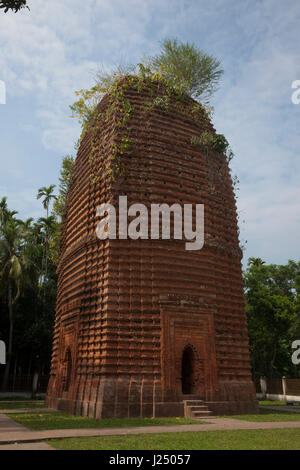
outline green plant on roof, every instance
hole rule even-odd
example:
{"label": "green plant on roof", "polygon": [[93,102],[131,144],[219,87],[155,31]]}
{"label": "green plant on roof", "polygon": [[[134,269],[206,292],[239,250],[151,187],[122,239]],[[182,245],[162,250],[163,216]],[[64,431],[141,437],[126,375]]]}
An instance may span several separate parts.
{"label": "green plant on roof", "polygon": [[[118,67],[114,70],[109,72],[101,70],[97,73],[95,85],[90,89],[83,89],[76,92],[78,100],[71,105],[72,117],[77,117],[82,125],[82,138],[86,131],[107,122],[113,113],[116,125],[124,129],[123,137],[130,139],[130,128],[128,124],[134,112],[134,107],[126,93],[130,88],[139,91],[147,88],[150,98],[145,104],[145,113],[149,113],[154,107],[164,113],[171,112],[171,104],[178,111],[199,122],[205,117],[210,119],[213,107],[209,105],[209,100],[217,88],[220,79],[223,73],[219,60],[209,55],[193,44],[180,42],[176,39],[166,39],[161,44],[161,49],[159,53],[151,57],[147,57],[137,64],[125,67]],[[126,155],[126,151],[122,152],[116,151],[113,155],[116,167],[110,170],[111,175],[123,174],[122,158]],[[95,145],[96,133],[92,142],[90,162],[92,166],[98,153],[94,151]],[[219,140],[214,144],[216,151],[222,151],[227,141]],[[108,102],[103,111],[99,111],[98,105],[106,94]],[[96,181],[93,172],[93,181]],[[192,97],[193,101],[187,99]],[[158,94],[154,93],[158,89]]]}
{"label": "green plant on roof", "polygon": [[181,43],[176,39],[165,39],[161,45],[161,52],[146,61],[151,71],[164,77],[177,88],[181,90],[194,99],[203,103],[207,102],[218,87],[219,81],[223,73],[219,60],[209,55],[193,44],[188,43]]}
{"label": "green plant on roof", "polygon": [[[133,110],[123,97],[127,86],[140,90],[145,86],[155,82],[163,83],[168,96],[177,96],[177,98],[183,98],[188,96],[206,106],[212,95],[216,90],[220,79],[223,73],[219,60],[209,55],[193,44],[179,42],[177,39],[166,39],[161,44],[161,50],[159,54],[146,58],[136,65],[119,67],[109,72],[101,70],[96,74],[96,84],[90,89],[83,89],[76,92],[78,99],[71,107],[73,117],[78,117],[84,129],[90,121],[97,117],[97,106],[105,94],[110,94],[110,104],[119,104],[121,109],[131,115]],[[168,109],[168,100],[155,97],[153,100],[156,105]],[[120,87],[120,82],[126,76],[127,83]]]}

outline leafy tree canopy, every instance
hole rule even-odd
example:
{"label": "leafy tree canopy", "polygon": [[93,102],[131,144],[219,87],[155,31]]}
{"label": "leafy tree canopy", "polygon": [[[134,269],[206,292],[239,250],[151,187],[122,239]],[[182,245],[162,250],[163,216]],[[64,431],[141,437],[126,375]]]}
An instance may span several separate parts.
{"label": "leafy tree canopy", "polygon": [[253,370],[255,376],[280,377],[284,375],[290,376],[297,375],[297,371],[291,360],[292,351],[291,346],[294,339],[298,339],[300,332],[300,262],[289,261],[287,265],[266,265],[261,258],[249,258],[248,268],[244,274],[244,281],[246,300],[246,307],[250,345],[250,351]]}
{"label": "leafy tree canopy", "polygon": [[[7,343],[7,363],[2,381],[3,390],[7,388],[9,375],[31,373],[38,367],[41,371],[48,372],[52,342],[52,335],[56,298],[57,276],[56,272],[59,254],[61,219],[64,213],[64,207],[74,159],[68,156],[63,159],[59,182],[58,197],[54,193],[55,185],[45,186],[39,189],[37,197],[41,200],[45,213],[45,217],[41,217],[37,220],[30,219],[22,220],[17,217],[17,212],[8,208],[6,196],[0,199],[0,339]],[[55,208],[51,207],[54,202]]]}
{"label": "leafy tree canopy", "polygon": [[72,172],[75,159],[70,155],[65,156],[62,161],[62,166],[59,179],[59,193],[54,203],[53,210],[54,214],[62,220],[64,216],[66,205],[67,194],[71,180]]}
{"label": "leafy tree canopy", "polygon": [[0,8],[4,9],[5,14],[6,13],[10,10],[14,11],[16,13],[23,8],[29,8],[27,4],[27,0],[0,0]]}

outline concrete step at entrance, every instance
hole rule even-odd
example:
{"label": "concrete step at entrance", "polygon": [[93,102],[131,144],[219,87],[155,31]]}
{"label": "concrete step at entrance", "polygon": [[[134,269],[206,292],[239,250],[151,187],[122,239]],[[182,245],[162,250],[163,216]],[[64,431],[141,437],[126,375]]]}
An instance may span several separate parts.
{"label": "concrete step at entrance", "polygon": [[201,400],[202,402],[202,399],[200,398],[201,397],[195,394],[183,394],[183,399],[184,401],[189,400]]}
{"label": "concrete step at entrance", "polygon": [[186,400],[185,402],[187,406],[205,406],[205,403],[201,400]]}
{"label": "concrete step at entrance", "polygon": [[193,399],[195,400],[183,400],[184,404],[184,407],[185,417],[193,419],[198,419],[202,417],[206,417],[212,415],[212,413],[202,400],[198,400]]}
{"label": "concrete step at entrance", "polygon": [[207,411],[193,411],[192,413],[193,417],[201,418],[202,417],[211,416],[212,414],[213,413],[209,410],[205,410]]}
{"label": "concrete step at entrance", "polygon": [[201,411],[201,410],[205,411],[209,408],[205,405],[201,405],[197,406],[192,405],[194,406],[190,406],[191,411]]}

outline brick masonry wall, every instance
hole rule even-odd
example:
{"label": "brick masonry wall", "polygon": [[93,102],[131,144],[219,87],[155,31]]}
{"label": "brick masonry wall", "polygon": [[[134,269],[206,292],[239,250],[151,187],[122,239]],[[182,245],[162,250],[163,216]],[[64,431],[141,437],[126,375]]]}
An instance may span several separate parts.
{"label": "brick masonry wall", "polygon": [[[247,331],[241,272],[241,251],[239,247],[235,202],[229,169],[225,157],[213,151],[207,152],[191,143],[191,136],[199,137],[205,129],[215,130],[204,116],[197,123],[188,111],[189,101],[178,109],[175,102],[167,113],[157,107],[145,113],[145,104],[152,98],[148,90],[138,91],[129,88],[127,95],[135,109],[129,124],[132,148],[123,158],[125,174],[113,181],[109,175],[114,163],[111,157],[113,144],[120,142],[125,130],[117,126],[117,116],[113,113],[106,122],[98,121],[82,141],[75,164],[72,183],[68,196],[67,213],[63,231],[61,259],[58,271],[58,292],[51,371],[47,400],[48,404],[73,413],[95,417],[162,416],[183,415],[181,365],[184,348],[191,348],[194,359],[193,394],[206,401],[215,412],[257,412],[255,392],[251,377]],[[141,203],[149,207],[153,203],[205,204],[205,245],[200,251],[185,251],[185,240],[98,240],[95,233],[97,224],[96,209],[103,202],[117,204],[119,195],[128,195],[128,204]],[[100,112],[108,107],[108,96],[100,104]],[[99,149],[91,161],[91,145]],[[91,181],[91,174],[97,175],[97,181]]]}

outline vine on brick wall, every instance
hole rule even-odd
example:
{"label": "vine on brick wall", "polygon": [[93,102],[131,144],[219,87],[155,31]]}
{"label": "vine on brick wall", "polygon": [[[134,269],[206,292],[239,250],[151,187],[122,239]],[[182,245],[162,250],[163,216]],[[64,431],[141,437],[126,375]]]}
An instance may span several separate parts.
{"label": "vine on brick wall", "polygon": [[204,131],[199,137],[193,136],[191,139],[191,145],[200,145],[209,150],[213,150],[221,154],[225,155],[228,163],[231,161],[234,156],[232,149],[231,149],[227,140],[223,134],[215,134],[209,131]]}
{"label": "vine on brick wall", "polygon": [[115,181],[115,180],[118,176],[122,176],[124,173],[124,165],[123,158],[130,148],[132,144],[131,138],[127,137],[123,137],[122,136],[120,145],[114,144],[113,147],[111,156],[111,160],[113,164],[112,168],[109,170],[109,174],[111,174],[112,180]]}

